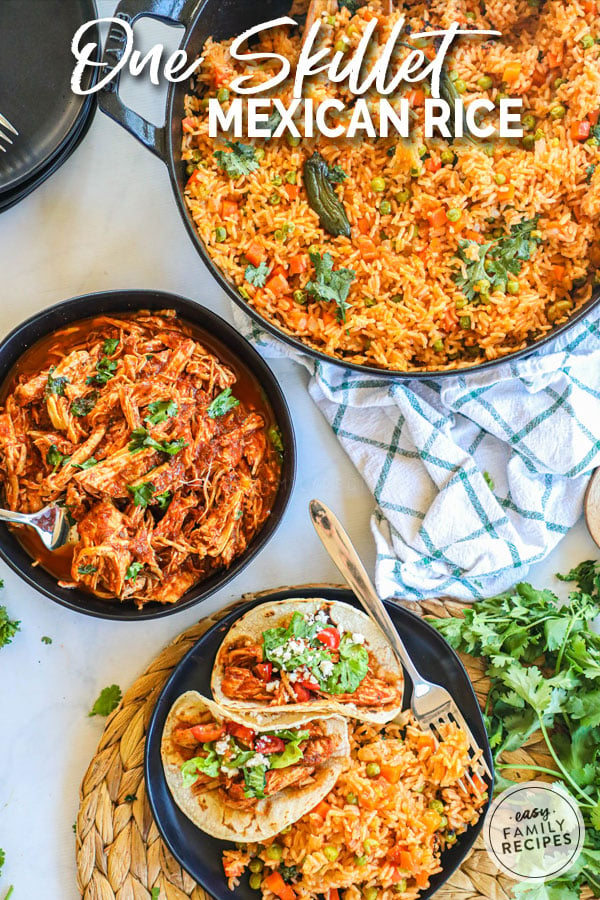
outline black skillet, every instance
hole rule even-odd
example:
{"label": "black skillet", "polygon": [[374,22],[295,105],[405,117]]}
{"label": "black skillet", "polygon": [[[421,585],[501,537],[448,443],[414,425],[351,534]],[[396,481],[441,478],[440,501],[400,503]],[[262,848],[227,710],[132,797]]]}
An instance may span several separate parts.
{"label": "black skillet", "polygon": [[[234,895],[229,891],[221,863],[222,850],[233,845],[213,838],[196,827],[181,811],[174,802],[165,780],[160,753],[161,736],[168,713],[175,700],[185,691],[196,690],[210,698],[210,677],[216,653],[230,626],[247,611],[260,603],[270,603],[286,599],[319,597],[360,606],[352,592],[344,588],[326,588],[313,586],[273,591],[237,608],[202,636],[177,666],[159,696],[148,728],[145,751],[145,773],[146,789],[154,818],[165,842],[178,861],[214,900],[257,900],[260,894],[250,889],[247,875],[243,878]],[[492,771],[492,757],[480,709],[468,676],[458,657],[437,631],[425,621],[395,603],[385,601],[385,605],[415,664],[425,677],[442,685],[452,693]],[[422,900],[427,900],[443,885],[465,860],[483,827],[485,809],[477,824],[459,836],[456,844],[444,852],[442,859],[443,871],[432,877],[430,887],[419,895]],[[409,685],[405,685],[404,707],[409,706]]]}
{"label": "black skillet", "polygon": [[[3,0],[0,4],[0,111],[19,132],[5,152],[0,152],[0,203],[5,193],[15,197],[20,186],[27,193],[36,186],[57,168],[56,162],[64,160],[82,134],[84,123],[94,110],[93,95],[81,96],[71,91],[71,75],[75,62],[71,49],[71,42],[76,31],[84,23],[96,20],[98,15],[94,0]],[[82,80],[82,89],[88,89],[95,82],[98,69],[88,69]],[[88,41],[98,43],[99,35],[97,25],[85,32]]]}
{"label": "black skillet", "polygon": [[[125,106],[119,96],[119,80],[118,75],[99,96],[99,107],[127,130],[167,165],[174,197],[188,233],[204,263],[226,294],[264,329],[297,349],[317,359],[381,377],[394,377],[403,380],[450,376],[489,368],[504,362],[525,356],[540,348],[577,323],[600,301],[600,287],[595,289],[590,300],[564,323],[555,327],[543,337],[529,346],[502,357],[501,361],[493,360],[456,371],[398,372],[341,361],[311,348],[269,322],[241,298],[236,288],[212,261],[197,231],[185,204],[184,189],[187,180],[186,165],[181,159],[182,127],[185,94],[189,89],[189,79],[179,84],[170,84],[167,97],[165,126],[156,127]],[[289,13],[292,0],[264,0],[260,3],[253,3],[248,0],[122,0],[115,14],[131,23],[145,15],[169,24],[185,26],[185,30],[180,47],[187,52],[189,62],[198,56],[207,38],[213,36],[217,41],[239,35],[249,28]],[[122,55],[123,33],[119,25],[114,25],[108,34],[103,61],[113,68]]]}

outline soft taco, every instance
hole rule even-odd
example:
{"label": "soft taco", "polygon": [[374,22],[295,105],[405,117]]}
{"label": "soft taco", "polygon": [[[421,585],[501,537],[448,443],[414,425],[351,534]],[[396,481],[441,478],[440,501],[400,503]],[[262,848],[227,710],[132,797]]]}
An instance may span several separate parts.
{"label": "soft taco", "polygon": [[385,637],[365,613],[347,604],[319,599],[301,599],[262,604],[255,607],[238,620],[229,631],[217,654],[211,680],[211,688],[215,700],[225,707],[246,713],[256,721],[262,721],[265,715],[293,711],[327,711],[378,724],[392,721],[402,709],[403,683],[402,669]]}
{"label": "soft taco", "polygon": [[219,839],[247,842],[261,841],[273,836],[296,821],[322,800],[333,787],[350,753],[346,720],[337,716],[312,717],[288,715],[271,720],[268,727],[257,728],[244,717],[225,710],[196,692],[187,692],[176,701],[167,717],[161,744],[161,754],[168,786],[177,805],[202,830]]}

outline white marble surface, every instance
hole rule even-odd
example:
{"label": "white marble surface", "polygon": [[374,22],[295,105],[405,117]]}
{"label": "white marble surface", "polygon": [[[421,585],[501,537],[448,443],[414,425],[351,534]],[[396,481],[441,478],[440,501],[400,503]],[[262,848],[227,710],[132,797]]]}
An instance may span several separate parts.
{"label": "white marble surface", "polygon": [[[369,528],[373,500],[306,392],[306,372],[288,361],[271,362],[289,402],[298,436],[298,477],[290,508],[274,539],[242,574],[201,606],[175,616],[146,624],[119,624],[87,618],[65,610],[27,586],[1,562],[0,573],[5,583],[0,600],[23,625],[13,644],[0,651],[0,845],[6,852],[6,862],[0,882],[0,899],[14,883],[14,900],[77,900],[73,826],[77,809],[79,784],[102,732],[103,720],[86,716],[102,687],[116,682],[125,690],[167,642],[200,617],[222,607],[246,591],[297,583],[340,580],[307,520],[307,502],[316,495],[339,513],[371,570],[375,554]],[[192,297],[229,319],[228,301],[214,285],[189,240],[174,203],[165,167],[116,125],[98,113],[84,144],[48,182],[12,210],[0,215],[0,270],[2,274],[1,335],[31,314],[59,300],[87,292],[121,288],[156,288]],[[551,575],[597,553],[581,521],[547,561],[530,572],[532,582],[557,586]],[[137,85],[126,93],[144,112],[160,109],[158,92]],[[100,15],[112,14],[114,0],[99,0]],[[164,39],[165,29],[152,25],[148,40]],[[53,638],[51,646],[40,642],[43,635]],[[172,46],[175,32],[167,32]]]}

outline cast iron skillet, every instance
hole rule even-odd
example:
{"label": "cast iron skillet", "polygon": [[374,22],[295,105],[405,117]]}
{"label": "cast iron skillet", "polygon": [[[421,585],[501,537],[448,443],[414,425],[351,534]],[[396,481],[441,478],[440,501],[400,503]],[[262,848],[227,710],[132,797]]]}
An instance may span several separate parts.
{"label": "cast iron skillet", "polygon": [[[184,189],[187,177],[181,157],[182,125],[185,92],[189,90],[189,79],[179,84],[170,84],[167,98],[165,126],[154,126],[124,105],[119,96],[119,75],[99,95],[99,107],[128,131],[167,165],[173,191],[181,216],[201,258],[226,294],[265,330],[302,352],[320,360],[381,377],[386,376],[406,380],[448,376],[486,369],[527,355],[547,344],[583,318],[600,300],[600,287],[596,289],[588,302],[564,323],[555,327],[542,338],[531,345],[504,357],[458,370],[397,372],[343,361],[327,355],[308,346],[263,318],[260,313],[242,299],[237,290],[213,262],[197,232],[184,200]],[[264,0],[260,3],[253,3],[248,0],[122,0],[115,15],[131,23],[143,16],[150,16],[169,24],[186,26],[180,47],[187,52],[189,62],[199,55],[206,39],[211,36],[220,40],[239,35],[249,28],[289,13],[292,0]],[[115,24],[108,34],[103,60],[105,66],[114,67],[122,56],[123,48],[122,29]]]}
{"label": "cast iron skillet", "polygon": [[[247,611],[260,603],[268,603],[291,598],[323,597],[329,600],[345,602],[361,608],[351,590],[339,588],[301,587],[262,593],[259,598],[237,608],[202,636],[177,666],[159,696],[148,729],[145,754],[145,773],[146,789],[154,818],[165,843],[183,867],[216,900],[230,900],[234,895],[229,891],[221,864],[221,850],[234,845],[213,838],[199,829],[182,813],[173,800],[165,780],[160,751],[162,731],[171,706],[182,693],[193,689],[210,698],[210,677],[216,653],[228,629]],[[451,692],[469,725],[492,771],[493,764],[489,744],[478,703],[468,676],[458,657],[438,632],[425,621],[398,605],[385,600],[388,611],[410,654],[424,676],[444,686]],[[430,887],[420,895],[421,900],[427,900],[439,889],[465,860],[482,828],[487,806],[477,824],[458,837],[457,843],[443,853],[443,871],[432,877]],[[240,900],[256,900],[258,893],[251,890],[246,875],[234,892]],[[405,685],[404,707],[409,705],[408,685]]]}
{"label": "cast iron skillet", "polygon": [[272,537],[283,516],[291,496],[295,475],[296,457],[294,432],[287,403],[272,371],[247,341],[219,316],[189,299],[158,291],[127,290],[90,294],[65,301],[37,313],[10,333],[0,344],[0,386],[26,349],[38,340],[69,323],[100,314],[141,310],[175,309],[181,318],[204,330],[227,348],[255,376],[265,393],[280,429],[285,450],[280,485],[270,516],[242,555],[236,558],[229,568],[219,571],[188,591],[174,604],[149,603],[139,610],[130,602],[106,601],[82,590],[61,588],[54,577],[39,566],[33,567],[31,557],[4,523],[0,524],[0,555],[25,581],[54,601],[75,611],[100,618],[127,621],[135,621],[163,617],[188,608],[204,600],[226,584],[248,564]]}

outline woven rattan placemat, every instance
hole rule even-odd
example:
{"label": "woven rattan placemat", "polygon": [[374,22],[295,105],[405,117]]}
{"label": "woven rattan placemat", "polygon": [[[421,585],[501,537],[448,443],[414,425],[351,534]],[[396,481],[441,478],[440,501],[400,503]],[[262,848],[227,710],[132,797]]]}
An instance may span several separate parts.
{"label": "woven rattan placemat", "polygon": [[[223,610],[182,633],[162,651],[125,694],[119,706],[109,717],[101,740],[81,785],[79,810],[76,825],[78,886],[83,900],[151,900],[152,889],[158,887],[160,900],[208,900],[206,893],[182,869],[163,843],[150,813],[143,776],[144,745],[147,726],[160,691],[176,665],[201,635],[230,610]],[[442,900],[509,900],[511,882],[494,867],[480,840],[469,858],[435,896]],[[453,602],[433,601],[409,605],[409,609],[421,615],[456,616],[461,615],[461,605]],[[532,743],[511,755],[511,761],[516,763],[548,765],[541,745]],[[475,660],[463,657],[480,702],[486,699],[487,685],[482,666]],[[258,595],[251,594],[242,599],[249,600]],[[522,780],[529,780],[525,772]]]}

